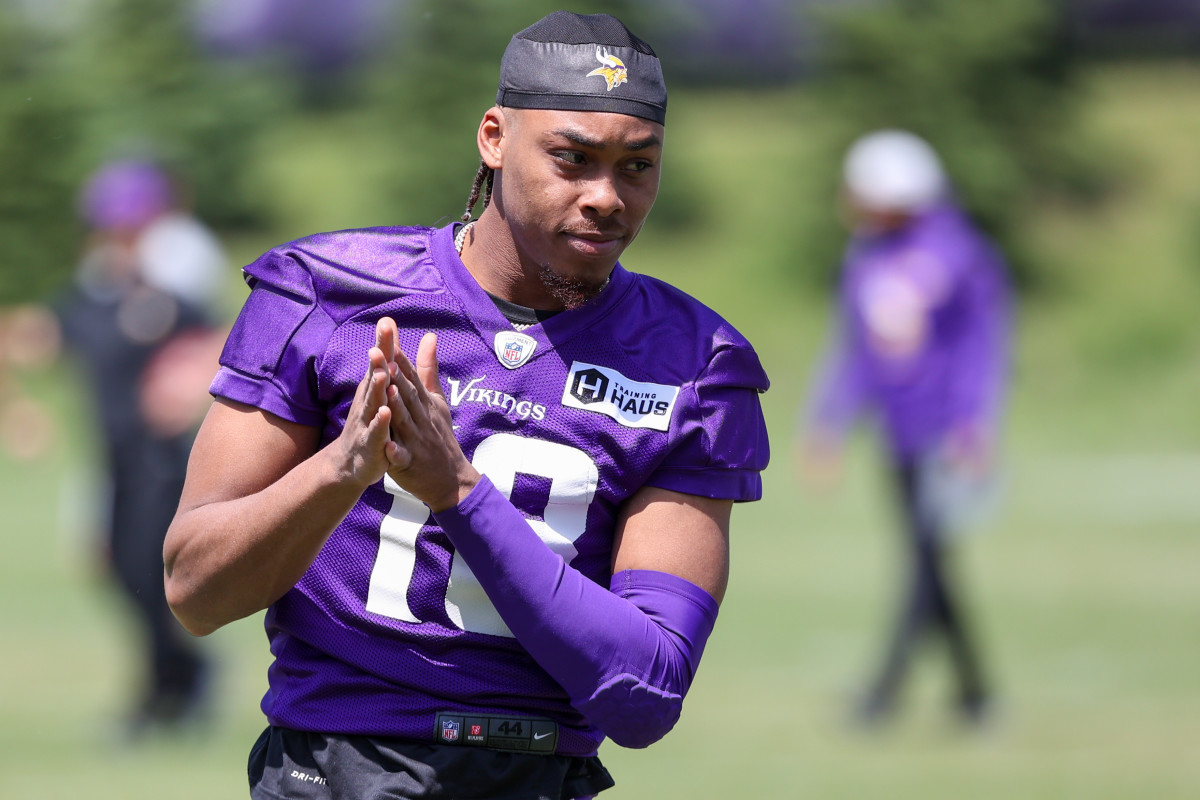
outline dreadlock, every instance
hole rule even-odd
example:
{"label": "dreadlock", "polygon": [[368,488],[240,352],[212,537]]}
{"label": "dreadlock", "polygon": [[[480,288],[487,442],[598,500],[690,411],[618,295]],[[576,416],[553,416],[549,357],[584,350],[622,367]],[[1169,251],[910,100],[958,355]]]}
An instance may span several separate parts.
{"label": "dreadlock", "polygon": [[461,218],[463,222],[470,222],[473,210],[479,199],[482,189],[483,195],[483,206],[485,210],[491,201],[494,179],[494,170],[487,166],[482,160],[476,175],[468,199],[465,212]]}

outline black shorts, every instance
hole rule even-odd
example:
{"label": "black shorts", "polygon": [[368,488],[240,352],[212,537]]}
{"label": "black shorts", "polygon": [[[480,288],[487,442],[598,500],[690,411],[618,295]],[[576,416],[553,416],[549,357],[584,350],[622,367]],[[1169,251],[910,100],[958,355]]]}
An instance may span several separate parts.
{"label": "black shorts", "polygon": [[531,754],[420,743],[380,737],[319,734],[269,726],[253,746],[247,766],[252,800],[368,800],[375,797],[414,800],[572,800],[591,796],[615,784],[597,757]]}

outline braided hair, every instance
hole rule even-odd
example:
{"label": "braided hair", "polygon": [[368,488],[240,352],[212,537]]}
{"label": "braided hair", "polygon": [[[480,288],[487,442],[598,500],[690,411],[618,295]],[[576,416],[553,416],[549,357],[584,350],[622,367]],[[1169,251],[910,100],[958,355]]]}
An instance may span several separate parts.
{"label": "braided hair", "polygon": [[464,222],[471,222],[473,210],[480,198],[481,191],[483,195],[483,209],[487,208],[491,201],[495,171],[482,161],[476,175],[468,199],[465,212],[460,219]]}

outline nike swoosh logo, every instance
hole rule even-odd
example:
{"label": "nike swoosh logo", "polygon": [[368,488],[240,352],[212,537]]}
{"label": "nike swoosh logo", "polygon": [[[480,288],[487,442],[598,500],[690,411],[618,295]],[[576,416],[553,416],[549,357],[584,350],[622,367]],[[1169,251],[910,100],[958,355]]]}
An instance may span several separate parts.
{"label": "nike swoosh logo", "polygon": [[551,733],[544,733],[542,734],[533,734],[533,738],[535,741],[543,739],[551,735]]}

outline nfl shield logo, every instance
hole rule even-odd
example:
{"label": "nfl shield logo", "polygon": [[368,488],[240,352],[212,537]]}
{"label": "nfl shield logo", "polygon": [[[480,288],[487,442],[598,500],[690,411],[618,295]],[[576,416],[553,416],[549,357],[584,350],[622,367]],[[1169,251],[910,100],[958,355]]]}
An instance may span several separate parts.
{"label": "nfl shield logo", "polygon": [[459,737],[460,723],[452,720],[444,720],[442,722],[441,738],[447,742],[456,742]]}
{"label": "nfl shield logo", "polygon": [[526,363],[532,355],[537,345],[537,341],[530,336],[514,331],[504,331],[496,335],[494,341],[494,349],[500,363],[508,369],[514,369]]}

